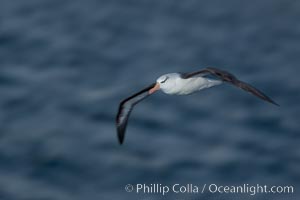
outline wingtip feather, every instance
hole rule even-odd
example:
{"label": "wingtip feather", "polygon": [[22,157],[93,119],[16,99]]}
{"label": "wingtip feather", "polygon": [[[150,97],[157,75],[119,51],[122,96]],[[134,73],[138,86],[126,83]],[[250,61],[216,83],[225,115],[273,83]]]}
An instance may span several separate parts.
{"label": "wingtip feather", "polygon": [[122,145],[124,140],[119,137],[119,144]]}
{"label": "wingtip feather", "polygon": [[280,107],[280,105],[274,101],[273,102],[273,99],[271,103],[279,107]]}
{"label": "wingtip feather", "polygon": [[119,126],[117,131],[118,133],[118,140],[120,145],[122,145],[124,141],[124,131],[123,133],[120,127]]}

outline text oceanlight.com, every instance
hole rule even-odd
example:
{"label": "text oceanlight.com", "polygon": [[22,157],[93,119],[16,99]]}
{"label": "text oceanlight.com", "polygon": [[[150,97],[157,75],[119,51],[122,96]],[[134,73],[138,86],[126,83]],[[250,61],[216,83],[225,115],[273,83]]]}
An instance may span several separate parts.
{"label": "text oceanlight.com", "polygon": [[198,194],[208,193],[229,194],[246,194],[253,195],[265,193],[266,194],[271,193],[269,194],[282,193],[290,194],[294,192],[294,186],[272,186],[256,184],[255,185],[251,184],[234,185],[229,185],[207,184],[200,185],[190,184],[179,184],[177,183],[172,185],[154,184],[134,184],[136,185],[128,184],[125,187],[125,192],[134,192],[138,194],[158,194],[165,195],[169,193],[175,193]]}

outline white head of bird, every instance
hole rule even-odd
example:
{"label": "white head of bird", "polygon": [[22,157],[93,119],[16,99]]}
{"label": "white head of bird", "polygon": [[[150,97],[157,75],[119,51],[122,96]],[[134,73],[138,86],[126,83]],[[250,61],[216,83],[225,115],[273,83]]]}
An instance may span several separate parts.
{"label": "white head of bird", "polygon": [[173,89],[175,88],[176,84],[176,80],[180,78],[180,75],[177,73],[170,73],[161,76],[156,80],[156,84],[155,85],[149,92],[151,94],[160,89],[165,93],[170,94],[171,94]]}

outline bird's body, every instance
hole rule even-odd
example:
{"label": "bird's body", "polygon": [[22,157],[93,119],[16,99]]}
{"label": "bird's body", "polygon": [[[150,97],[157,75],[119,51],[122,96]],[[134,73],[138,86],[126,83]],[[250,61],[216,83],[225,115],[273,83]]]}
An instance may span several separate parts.
{"label": "bird's body", "polygon": [[183,79],[181,74],[177,73],[169,73],[171,74],[166,74],[161,77],[168,77],[168,82],[166,82],[163,87],[162,85],[160,88],[164,93],[172,95],[187,95],[198,91],[203,89],[212,87],[213,86],[218,85],[222,83],[222,81],[203,77],[202,76],[192,77],[187,79]]}
{"label": "bird's body", "polygon": [[[135,105],[153,93],[158,90],[162,90],[164,93],[172,95],[187,95],[203,89],[212,87],[226,82],[231,84],[252,94],[263,100],[273,104],[279,105],[262,92],[249,84],[239,80],[235,76],[230,73],[214,68],[205,68],[205,69],[198,71],[190,73],[180,74],[182,73],[171,73],[160,76],[156,81],[157,82],[152,84],[146,88],[125,99],[120,103],[118,113],[116,119],[118,138],[121,145],[124,139],[125,133],[126,128],[130,113]],[[208,79],[207,75],[213,76],[216,79],[209,78]]]}

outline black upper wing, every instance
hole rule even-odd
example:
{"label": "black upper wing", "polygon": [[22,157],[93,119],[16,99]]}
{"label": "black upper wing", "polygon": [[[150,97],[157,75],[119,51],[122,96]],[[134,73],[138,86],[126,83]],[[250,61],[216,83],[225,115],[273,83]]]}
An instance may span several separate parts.
{"label": "black upper wing", "polygon": [[266,95],[262,92],[249,84],[242,81],[238,80],[235,76],[228,72],[214,68],[209,67],[202,70],[190,73],[182,74],[182,78],[186,79],[191,77],[198,76],[203,76],[209,74],[214,76],[225,82],[231,83],[232,84],[246,91],[251,93],[256,96],[266,101],[276,105],[279,106],[279,105]]}
{"label": "black upper wing", "polygon": [[134,106],[142,100],[149,96],[149,90],[155,86],[155,83],[153,83],[153,84],[133,95],[127,98],[120,102],[118,112],[116,118],[116,122],[118,137],[120,145],[121,144],[123,143],[126,129],[127,123],[131,112]]}

